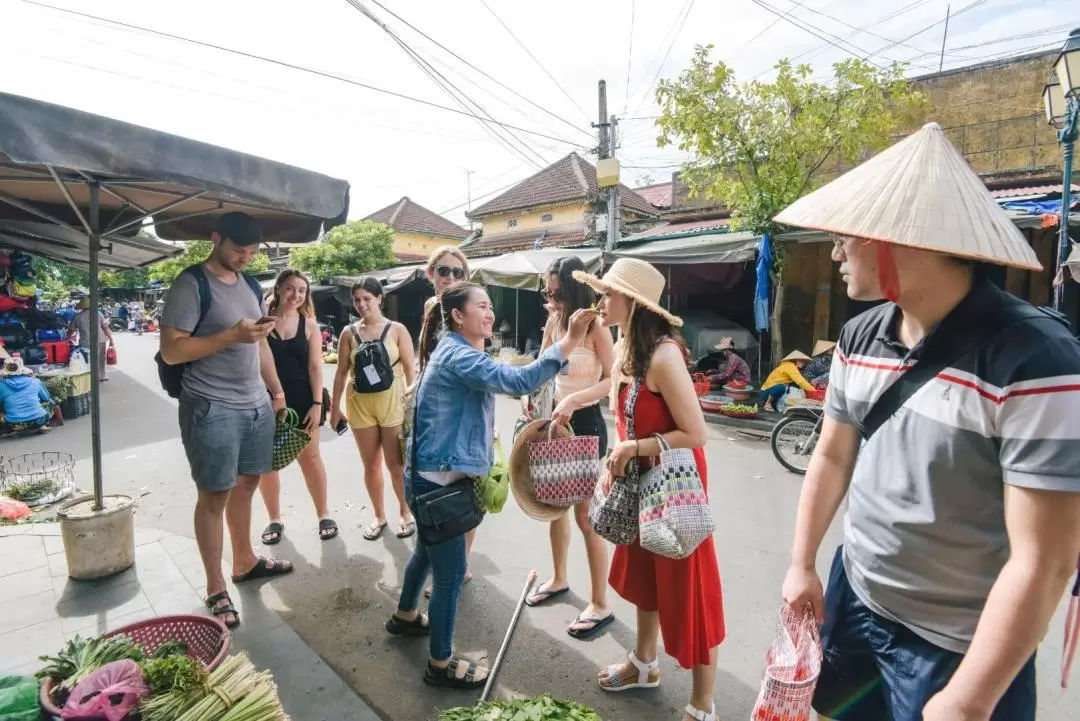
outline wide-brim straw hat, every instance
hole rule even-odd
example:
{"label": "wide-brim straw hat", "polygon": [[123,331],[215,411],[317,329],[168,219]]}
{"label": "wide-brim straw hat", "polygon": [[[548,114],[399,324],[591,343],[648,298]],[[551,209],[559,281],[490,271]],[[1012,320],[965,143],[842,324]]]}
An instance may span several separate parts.
{"label": "wide-brim straw hat", "polygon": [[[546,440],[549,436],[550,419],[537,419],[524,426],[515,438],[509,459],[510,487],[518,506],[530,517],[541,522],[549,522],[557,520],[567,513],[568,508],[558,508],[544,504],[537,500],[530,469],[527,444],[533,441]],[[552,433],[552,438],[564,438],[572,435],[572,431],[565,426],[557,425]]]}
{"label": "wide-brim straw hat", "polygon": [[813,347],[812,355],[815,357],[830,351],[834,349],[837,343],[827,340],[818,340]]}
{"label": "wide-brim straw hat", "polygon": [[682,327],[683,320],[661,307],[659,303],[665,286],[665,279],[662,273],[649,263],[634,258],[621,258],[616,260],[602,278],[580,271],[573,271],[573,279],[585,283],[598,292],[614,291],[629,297],[641,306],[663,317],[676,327]]}
{"label": "wide-brim straw hat", "polygon": [[808,361],[812,360],[810,357],[800,351],[797,350],[790,353],[782,359],[782,362],[791,361]]}
{"label": "wide-brim straw hat", "polygon": [[82,297],[76,305],[76,310],[88,310],[90,307],[90,297]]}
{"label": "wide-brim straw hat", "polygon": [[715,350],[735,350],[735,344],[733,338],[729,337],[724,337],[712,348]]}
{"label": "wide-brim straw hat", "polygon": [[967,259],[1029,270],[1043,269],[1029,242],[991,195],[961,154],[950,144],[938,123],[929,123],[915,133],[786,208],[773,219],[780,224],[917,248]]}

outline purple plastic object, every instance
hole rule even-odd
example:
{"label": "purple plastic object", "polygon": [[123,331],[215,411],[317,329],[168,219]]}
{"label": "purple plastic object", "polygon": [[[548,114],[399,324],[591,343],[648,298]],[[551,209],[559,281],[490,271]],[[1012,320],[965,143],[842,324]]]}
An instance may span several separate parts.
{"label": "purple plastic object", "polygon": [[149,696],[150,692],[136,663],[128,658],[109,663],[89,675],[74,688],[60,716],[66,721],[97,721],[102,718],[108,721],[119,721],[137,708],[140,698]]}

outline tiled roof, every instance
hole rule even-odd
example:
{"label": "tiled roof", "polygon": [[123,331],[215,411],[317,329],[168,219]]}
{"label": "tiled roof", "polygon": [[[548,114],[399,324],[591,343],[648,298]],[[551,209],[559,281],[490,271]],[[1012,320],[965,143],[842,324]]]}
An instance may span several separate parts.
{"label": "tiled roof", "polygon": [[540,231],[535,229],[495,234],[489,236],[485,235],[462,249],[468,257],[477,257],[495,255],[517,250],[529,250],[534,248],[577,247],[591,242],[581,228],[573,230],[560,232]]}
{"label": "tiled roof", "polygon": [[399,201],[374,213],[363,219],[384,223],[394,230],[405,232],[411,232],[462,240],[470,234],[467,230],[416,203],[406,196]]}
{"label": "tiled roof", "polygon": [[399,263],[412,263],[425,262],[429,256],[425,254],[415,254],[395,252],[394,255]]}
{"label": "tiled roof", "polygon": [[657,240],[667,238],[701,234],[712,232],[727,232],[730,220],[726,218],[722,219],[713,219],[678,222],[669,222],[635,234],[622,238],[620,243],[648,240]]}
{"label": "tiled roof", "polygon": [[[1045,195],[1062,195],[1063,184],[1059,183],[1057,184],[1048,184],[990,190],[991,195],[997,199]],[[1073,193],[1080,191],[1080,186],[1073,184],[1071,188]]]}
{"label": "tiled roof", "polygon": [[[596,197],[599,191],[595,167],[575,153],[572,153],[517,184],[505,192],[471,211],[468,216],[475,219],[498,213],[502,213],[545,205],[589,200]],[[656,215],[656,208],[643,197],[625,185],[620,185],[620,203],[623,208],[647,215]]]}
{"label": "tiled roof", "polygon": [[634,191],[655,207],[661,209],[667,209],[672,207],[672,183],[670,181],[662,183],[634,188]]}

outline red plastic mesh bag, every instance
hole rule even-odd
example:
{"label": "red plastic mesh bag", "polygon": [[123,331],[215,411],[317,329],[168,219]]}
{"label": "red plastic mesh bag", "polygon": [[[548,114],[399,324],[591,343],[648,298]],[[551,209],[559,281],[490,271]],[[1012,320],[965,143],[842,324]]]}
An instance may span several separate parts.
{"label": "red plastic mesh bag", "polygon": [[811,704],[816,684],[821,671],[822,651],[816,620],[809,609],[800,618],[786,604],[781,608],[773,639],[766,656],[766,667],[759,694],[752,713],[752,721],[809,721],[812,712]]}

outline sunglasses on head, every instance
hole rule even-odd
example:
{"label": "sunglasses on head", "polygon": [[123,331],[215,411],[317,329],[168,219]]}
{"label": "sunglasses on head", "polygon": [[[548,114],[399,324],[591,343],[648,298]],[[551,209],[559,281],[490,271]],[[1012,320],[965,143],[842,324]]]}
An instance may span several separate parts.
{"label": "sunglasses on head", "polygon": [[463,268],[457,267],[451,267],[444,265],[436,265],[435,270],[439,277],[446,278],[452,275],[455,280],[463,280],[465,276],[465,272]]}

